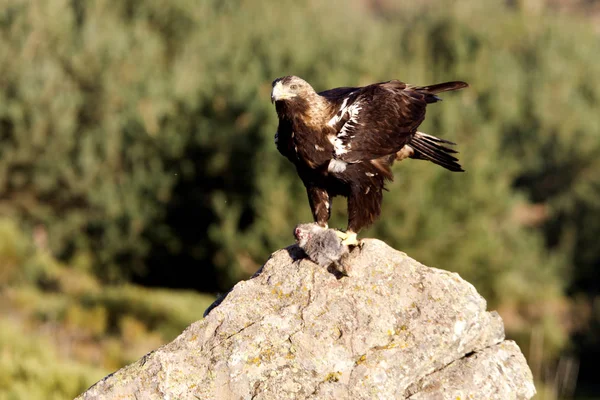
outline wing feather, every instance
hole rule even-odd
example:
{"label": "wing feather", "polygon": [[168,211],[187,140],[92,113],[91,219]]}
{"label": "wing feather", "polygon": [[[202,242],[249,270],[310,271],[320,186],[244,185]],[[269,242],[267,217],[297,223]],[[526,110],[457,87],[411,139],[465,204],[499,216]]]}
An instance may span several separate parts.
{"label": "wing feather", "polygon": [[355,163],[378,158],[395,153],[410,141],[413,133],[423,120],[427,103],[424,94],[417,91],[399,80],[370,85],[362,88],[346,88],[338,93],[345,94],[335,99],[340,107],[328,124],[334,132],[335,157],[346,162]]}
{"label": "wing feather", "polygon": [[[318,93],[329,101],[332,106],[332,114],[327,124],[330,130],[329,139],[334,146],[334,157],[347,163],[356,163],[372,160],[394,154],[411,141],[417,129],[424,119],[427,105],[441,100],[436,94],[442,92],[460,89],[468,86],[465,82],[456,81],[426,86],[413,86],[397,80],[377,83],[363,87],[347,87],[333,89]],[[423,133],[420,140],[423,144],[423,151],[428,153],[436,148],[440,149],[447,153],[454,153],[454,150],[443,146],[439,143],[455,144]],[[431,157],[436,156],[431,152]]]}

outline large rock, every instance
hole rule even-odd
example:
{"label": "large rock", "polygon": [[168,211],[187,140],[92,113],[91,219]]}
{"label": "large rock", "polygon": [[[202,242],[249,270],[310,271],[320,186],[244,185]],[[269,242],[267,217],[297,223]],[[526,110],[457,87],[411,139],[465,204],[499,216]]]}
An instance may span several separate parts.
{"label": "large rock", "polygon": [[365,240],[362,249],[354,249],[347,261],[349,276],[337,276],[305,259],[300,261],[298,248],[294,246],[276,252],[252,279],[237,284],[224,300],[202,320],[193,324],[172,342],[102,380],[78,398],[85,399],[411,399],[530,399],[535,393],[531,373],[517,345],[504,339],[503,325],[498,313],[486,311],[486,302],[471,285],[454,273],[427,267],[377,240]]}

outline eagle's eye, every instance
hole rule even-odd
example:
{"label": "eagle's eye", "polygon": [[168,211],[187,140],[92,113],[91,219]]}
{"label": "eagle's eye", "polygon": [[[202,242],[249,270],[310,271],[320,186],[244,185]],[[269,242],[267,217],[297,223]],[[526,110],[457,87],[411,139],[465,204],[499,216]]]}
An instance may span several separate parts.
{"label": "eagle's eye", "polygon": [[290,89],[292,90],[296,90],[298,87],[299,86],[295,84],[291,84],[293,85],[290,85]]}

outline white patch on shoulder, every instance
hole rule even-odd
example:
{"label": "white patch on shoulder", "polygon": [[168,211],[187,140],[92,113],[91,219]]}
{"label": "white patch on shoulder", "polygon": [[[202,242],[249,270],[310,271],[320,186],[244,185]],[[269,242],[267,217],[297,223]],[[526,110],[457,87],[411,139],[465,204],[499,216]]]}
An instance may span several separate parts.
{"label": "white patch on shoulder", "polygon": [[334,146],[335,154],[339,156],[348,152],[348,150],[344,145],[341,139],[334,135],[329,135],[328,138],[329,140],[332,144]]}
{"label": "white patch on shoulder", "polygon": [[[346,97],[343,102],[338,112],[331,118],[327,124],[328,126],[332,127],[336,125],[343,117],[347,111],[346,109],[346,105],[350,97]],[[351,92],[350,95],[352,94]]]}
{"label": "white patch on shoulder", "polygon": [[346,136],[349,132],[349,130],[353,128],[357,125],[358,121],[359,112],[362,110],[361,103],[357,101],[348,107],[347,111],[350,115],[349,119],[344,125],[337,136],[342,137]]}
{"label": "white patch on shoulder", "polygon": [[340,173],[344,171],[345,171],[347,164],[346,162],[339,160],[335,159],[331,159],[328,166],[328,171],[332,173]]}
{"label": "white patch on shoulder", "polygon": [[326,150],[322,147],[316,144],[314,146],[317,151],[323,151]]}
{"label": "white patch on shoulder", "polygon": [[369,177],[372,177],[376,175],[374,173],[366,172],[365,175]]}

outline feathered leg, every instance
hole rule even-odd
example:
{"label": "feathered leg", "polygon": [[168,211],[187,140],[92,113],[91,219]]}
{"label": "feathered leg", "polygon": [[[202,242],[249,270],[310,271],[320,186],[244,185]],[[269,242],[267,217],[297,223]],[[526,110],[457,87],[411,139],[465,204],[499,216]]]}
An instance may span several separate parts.
{"label": "feathered leg", "polygon": [[324,228],[328,228],[328,221],[330,217],[331,211],[331,200],[329,195],[326,190],[318,187],[310,186],[312,187],[307,187],[307,192],[311,209],[313,215],[314,221]]}
{"label": "feathered leg", "polygon": [[381,210],[382,194],[382,185],[369,185],[367,186],[355,186],[348,197],[348,228],[345,234],[338,235],[343,239],[343,244],[351,246],[360,244],[356,237],[361,229],[373,223],[379,215]]}

